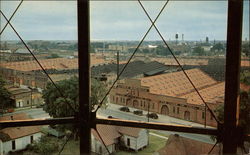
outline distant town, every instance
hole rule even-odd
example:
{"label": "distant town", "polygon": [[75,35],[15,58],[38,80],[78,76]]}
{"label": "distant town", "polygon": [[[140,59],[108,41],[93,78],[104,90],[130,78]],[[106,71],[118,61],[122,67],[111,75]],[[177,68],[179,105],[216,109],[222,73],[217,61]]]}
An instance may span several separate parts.
{"label": "distant town", "polygon": [[[167,41],[170,49],[161,41],[144,41],[137,50],[139,41],[94,41],[90,42],[91,77],[102,84],[97,86],[111,87],[114,81],[118,80],[108,96],[106,103],[97,113],[98,117],[127,119],[128,120],[147,121],[178,124],[213,128],[217,127],[217,123],[204,103],[205,102],[217,117],[219,109],[224,103],[226,41],[215,40],[205,36],[203,40],[193,41],[184,41],[184,34],[175,36],[175,40]],[[5,90],[10,94],[10,101],[0,99],[0,121],[36,118],[50,118],[55,116],[52,111],[48,109],[47,101],[50,80],[31,54],[35,56],[53,81],[58,84],[78,77],[78,41],[51,41],[35,40],[26,42],[30,51],[19,41],[0,41],[0,57],[1,97],[4,96]],[[197,148],[193,149],[200,154],[206,154],[209,150],[199,150],[198,147],[211,148],[214,142],[207,136],[191,136],[187,134],[168,132],[164,132],[135,128],[98,125],[97,128],[110,152],[120,155],[130,153],[151,153],[156,152],[161,155],[174,153],[177,142],[181,139],[186,150],[193,150],[188,146],[191,142],[196,144]],[[43,137],[52,139],[67,137],[67,132],[51,126],[44,127],[27,127],[0,129],[0,155],[18,151],[37,152],[42,151],[35,147]],[[250,87],[250,46],[250,42],[246,39],[242,43],[240,85],[240,90],[249,93]],[[92,134],[92,152],[99,154],[107,154],[107,151],[97,133],[93,129]],[[128,65],[124,68],[127,62],[136,49],[135,54]],[[182,65],[188,77],[183,72],[178,63]],[[196,88],[204,99],[204,102],[197,93]],[[76,145],[76,141],[72,140],[69,144]],[[220,148],[215,148],[212,153],[218,152]],[[173,58],[172,53],[176,56],[178,62]],[[53,146],[53,150],[61,146]],[[188,78],[192,81],[195,87],[191,84]],[[67,102],[62,99],[61,103]],[[47,137],[43,135],[51,135]]]}

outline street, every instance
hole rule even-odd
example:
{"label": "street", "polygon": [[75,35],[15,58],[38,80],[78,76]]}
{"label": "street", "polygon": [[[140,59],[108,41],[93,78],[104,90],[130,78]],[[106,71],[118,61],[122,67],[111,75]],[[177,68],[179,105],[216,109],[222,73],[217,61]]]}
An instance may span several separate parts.
{"label": "street", "polygon": [[[135,110],[139,110],[134,108],[129,107],[130,111],[133,111],[131,112],[123,112],[119,110],[119,106],[120,108],[121,106],[113,104],[109,104],[109,105],[106,109],[102,108],[99,109],[97,113],[97,115],[104,117],[113,116],[111,117],[127,120],[132,120],[139,121],[148,122],[148,118],[144,115],[147,114],[147,111],[143,111],[144,116],[139,116],[132,113]],[[168,123],[180,125],[189,125],[195,127],[204,127],[204,125],[175,118],[163,115],[158,114],[159,118],[157,119],[149,119],[150,123],[151,122]],[[167,135],[172,134],[178,134],[181,136],[192,139],[208,143],[213,144],[215,143],[210,137],[209,135],[194,134],[177,132],[167,131],[160,131],[160,130],[156,132],[159,132]],[[211,128],[213,127],[208,127]]]}
{"label": "street", "polygon": [[[126,120],[133,120],[137,121],[148,122],[148,118],[144,115],[147,114],[147,111],[143,111],[144,116],[139,116],[132,113],[136,109],[134,108],[130,108],[131,112],[123,112],[118,109],[122,106],[113,104],[109,104],[109,105],[106,109],[102,108],[98,109],[97,115],[101,117],[105,117],[112,116],[112,117],[121,119]],[[204,127],[204,125],[179,119],[163,115],[158,114],[159,118],[157,119],[149,119],[150,123],[151,122],[170,123],[180,125],[188,125],[196,127]],[[44,111],[43,108],[25,108],[23,109],[19,109],[19,110],[12,113],[8,113],[3,115],[5,116],[9,116],[18,113],[25,113],[30,117],[35,119],[38,118],[50,118],[49,114]],[[167,131],[155,130],[156,132],[161,133],[165,135],[175,134],[179,134],[181,136],[192,139],[212,144],[214,144],[214,141],[212,141],[209,135],[194,134],[177,132]]]}

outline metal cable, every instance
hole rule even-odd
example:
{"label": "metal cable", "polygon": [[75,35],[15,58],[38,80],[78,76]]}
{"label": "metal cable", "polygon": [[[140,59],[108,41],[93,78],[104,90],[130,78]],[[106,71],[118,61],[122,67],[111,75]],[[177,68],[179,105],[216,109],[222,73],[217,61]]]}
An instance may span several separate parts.
{"label": "metal cable", "polygon": [[68,142],[70,138],[73,134],[73,132],[71,132],[71,133],[67,139],[66,140],[59,152],[58,155],[62,155],[61,154],[64,149],[64,148]]}
{"label": "metal cable", "polygon": [[201,95],[198,90],[195,86],[191,79],[190,78],[187,74],[182,66],[172,51],[162,35],[159,30],[156,26],[147,12],[145,8],[141,2],[142,1],[138,0],[139,3],[147,16],[151,22],[157,32],[161,38],[164,43],[167,47],[173,57],[177,63],[179,67],[180,67],[184,74],[187,78],[190,83],[193,87],[202,101],[208,109],[211,114],[218,124],[219,123],[220,123],[213,112],[212,111],[207,104]]}
{"label": "metal cable", "polygon": [[216,142],[213,146],[208,153],[208,155],[210,154],[218,143],[218,141],[216,141]]}
{"label": "metal cable", "polygon": [[65,103],[76,113],[76,111],[67,100],[63,93],[61,91],[57,86],[54,81],[53,81],[49,75],[38,60],[31,50],[29,48],[27,45],[16,30],[15,29],[9,21],[3,12],[0,9],[0,12],[3,16],[7,22],[11,27],[16,34],[24,45],[29,52],[33,57],[37,63],[46,75],[57,90],[61,96],[65,99]]}
{"label": "metal cable", "polygon": [[[122,74],[128,65],[135,54],[139,48],[142,43],[145,39],[148,34],[152,28],[154,24],[151,24],[151,25],[147,31],[138,45],[129,59],[125,65],[122,69],[120,73],[118,75],[116,79],[113,83],[112,85],[101,101],[97,108],[94,112],[98,112],[97,111],[101,106],[108,95],[116,83],[119,79],[119,78]],[[158,14],[154,21],[152,22],[154,23],[156,22],[161,14],[165,8],[169,1],[169,0],[166,1],[166,2],[159,13]]]}
{"label": "metal cable", "polygon": [[[9,23],[10,22],[16,13],[19,8],[23,2],[23,0],[21,0],[21,1],[13,13],[9,19]],[[8,21],[3,28],[0,33],[0,37],[1,35],[4,31],[7,26],[8,26]]]}
{"label": "metal cable", "polygon": [[104,141],[97,129],[94,130],[97,132],[97,133],[103,144],[109,155],[111,155],[111,154],[106,145],[104,142]]}

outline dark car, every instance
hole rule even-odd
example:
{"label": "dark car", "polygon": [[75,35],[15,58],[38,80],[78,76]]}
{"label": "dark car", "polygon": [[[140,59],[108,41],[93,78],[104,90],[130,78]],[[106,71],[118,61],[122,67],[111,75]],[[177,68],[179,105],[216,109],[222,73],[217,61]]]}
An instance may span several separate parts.
{"label": "dark car", "polygon": [[143,115],[143,111],[139,110],[135,110],[133,113],[137,115],[143,116],[141,115]]}
{"label": "dark car", "polygon": [[158,119],[158,115],[155,113],[149,113],[151,114],[147,114],[147,117],[154,119]]}
{"label": "dark car", "polygon": [[120,107],[119,110],[122,111],[126,112],[130,112],[130,109],[127,107]]}

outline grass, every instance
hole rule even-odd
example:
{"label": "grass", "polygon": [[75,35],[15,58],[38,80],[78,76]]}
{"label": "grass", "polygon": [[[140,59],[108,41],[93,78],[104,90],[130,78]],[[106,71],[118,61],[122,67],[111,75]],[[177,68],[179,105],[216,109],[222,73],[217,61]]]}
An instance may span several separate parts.
{"label": "grass", "polygon": [[[75,141],[76,140],[69,140],[65,146],[61,154],[62,155],[79,155],[80,153],[80,145],[79,140]],[[57,153],[54,154],[57,155],[58,155],[58,151]]]}
{"label": "grass", "polygon": [[167,141],[163,139],[152,135],[149,135],[149,146],[148,146],[142,150],[137,152],[132,152],[132,151],[130,152],[122,151],[114,153],[117,155],[132,155],[136,154],[141,155],[151,155],[156,152],[160,149],[165,146],[166,142]]}
{"label": "grass", "polygon": [[[158,137],[157,136],[149,135],[149,145],[145,148],[140,151],[136,152],[133,151],[129,152],[123,151],[119,151],[114,154],[119,155],[135,155],[133,154],[142,155],[150,155],[156,152],[160,149],[165,146],[166,142],[166,140]],[[72,139],[68,141],[63,150],[61,154],[62,155],[79,155],[80,153],[79,147],[80,148],[79,144],[79,140],[77,141],[76,141]],[[34,152],[26,151],[22,154],[25,155],[30,155],[34,154]],[[64,141],[62,138],[59,142],[61,143],[59,150],[60,150]],[[166,135],[162,134],[163,133],[159,134],[161,133],[154,131],[153,132],[159,135],[165,136],[166,138]],[[54,155],[56,155],[60,152],[55,152],[51,154]]]}

